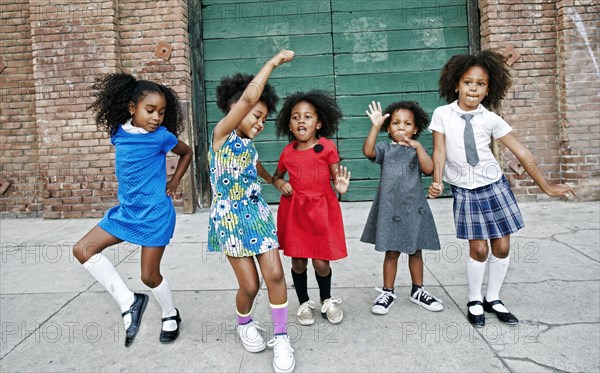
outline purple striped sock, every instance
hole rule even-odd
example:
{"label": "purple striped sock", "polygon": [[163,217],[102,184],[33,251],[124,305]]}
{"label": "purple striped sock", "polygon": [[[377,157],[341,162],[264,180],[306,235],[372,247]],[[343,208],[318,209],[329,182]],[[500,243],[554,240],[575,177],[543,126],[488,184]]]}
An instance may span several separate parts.
{"label": "purple striped sock", "polygon": [[287,334],[288,305],[286,301],[286,303],[280,305],[276,305],[270,304],[272,312],[272,319],[274,331],[274,335],[278,335]]}
{"label": "purple striped sock", "polygon": [[252,321],[251,312],[251,311],[247,314],[244,315],[240,313],[240,312],[236,310],[237,316],[237,321],[238,325],[243,325],[247,324]]}

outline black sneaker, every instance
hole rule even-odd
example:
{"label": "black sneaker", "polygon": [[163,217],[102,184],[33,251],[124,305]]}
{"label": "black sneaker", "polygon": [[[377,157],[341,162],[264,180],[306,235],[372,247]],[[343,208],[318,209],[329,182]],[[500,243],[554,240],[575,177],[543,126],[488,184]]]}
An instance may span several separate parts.
{"label": "black sneaker", "polygon": [[426,309],[430,311],[440,311],[444,309],[441,299],[437,298],[424,289],[424,287],[419,287],[410,297],[411,302],[418,304],[421,307]]}
{"label": "black sneaker", "polygon": [[396,297],[393,293],[389,291],[385,291],[379,288],[374,289],[380,292],[379,296],[374,300],[373,305],[371,309],[372,313],[382,315],[388,314],[389,310],[394,303]]}

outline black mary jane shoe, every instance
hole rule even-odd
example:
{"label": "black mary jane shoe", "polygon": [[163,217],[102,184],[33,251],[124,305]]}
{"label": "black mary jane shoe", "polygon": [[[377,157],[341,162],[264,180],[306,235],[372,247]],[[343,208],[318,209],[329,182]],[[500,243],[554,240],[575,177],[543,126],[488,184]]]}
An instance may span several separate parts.
{"label": "black mary jane shoe", "polygon": [[484,297],[483,305],[484,311],[489,312],[496,314],[497,318],[501,321],[510,325],[518,324],[518,320],[511,312],[499,312],[492,307],[497,304],[504,305],[501,300],[495,300],[489,303]]}
{"label": "black mary jane shoe", "polygon": [[472,301],[468,303],[467,302],[468,320],[474,327],[484,327],[485,323],[485,314],[483,313],[480,315],[475,315],[471,313],[469,307],[477,305],[483,305],[481,301]]}
{"label": "black mary jane shoe", "polygon": [[134,301],[131,306],[130,309],[122,313],[123,318],[126,314],[131,314],[131,323],[126,332],[125,342],[124,343],[125,347],[129,347],[133,342],[139,330],[141,320],[149,299],[148,295],[140,293],[134,293]]}
{"label": "black mary jane shoe", "polygon": [[176,309],[176,314],[177,315],[168,317],[162,318],[162,322],[171,320],[175,320],[177,324],[177,329],[176,329],[172,331],[166,331],[161,329],[160,337],[159,339],[162,344],[168,344],[173,342],[178,338],[179,334],[179,325],[181,322],[180,314],[177,308]]}

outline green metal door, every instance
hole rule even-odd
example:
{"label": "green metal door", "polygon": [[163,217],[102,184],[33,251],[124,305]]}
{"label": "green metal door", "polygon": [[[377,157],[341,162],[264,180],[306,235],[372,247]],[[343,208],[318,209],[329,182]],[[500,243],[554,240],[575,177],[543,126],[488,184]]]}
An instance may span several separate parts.
{"label": "green metal door", "polygon": [[[381,101],[383,107],[398,100],[415,100],[431,115],[435,107],[443,104],[437,94],[437,81],[440,69],[450,56],[469,51],[467,0],[424,1],[382,0],[318,0],[302,1],[274,0],[257,2],[249,0],[203,0],[201,13],[202,31],[202,61],[204,77],[206,125],[204,138],[209,140],[213,128],[222,116],[215,102],[215,88],[221,77],[239,72],[255,74],[266,61],[279,50],[284,48],[294,50],[296,55],[294,61],[275,70],[270,80],[282,98],[299,90],[321,89],[333,92],[346,116],[335,139],[343,162],[352,171],[352,180],[349,192],[341,197],[346,201],[371,200],[374,196],[379,178],[379,166],[368,161],[362,154],[362,144],[371,124],[364,111],[372,100]],[[287,143],[286,139],[275,138],[272,118],[255,142],[261,160],[269,172],[274,172],[280,152]],[[268,202],[278,202],[280,193],[273,187],[266,184],[262,190]],[[425,132],[420,139],[431,154],[431,135]]]}

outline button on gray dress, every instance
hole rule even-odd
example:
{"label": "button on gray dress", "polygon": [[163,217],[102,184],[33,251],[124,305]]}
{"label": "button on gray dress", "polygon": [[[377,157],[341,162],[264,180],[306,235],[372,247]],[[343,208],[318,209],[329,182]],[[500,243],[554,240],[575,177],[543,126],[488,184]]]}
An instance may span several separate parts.
{"label": "button on gray dress", "polygon": [[373,161],[381,165],[380,183],[363,232],[360,241],[367,243],[375,244],[375,251],[397,251],[409,254],[414,254],[416,250],[424,249],[431,250],[440,250],[440,244],[434,219],[425,196],[415,148],[394,143],[378,142],[375,148],[376,157]]}

